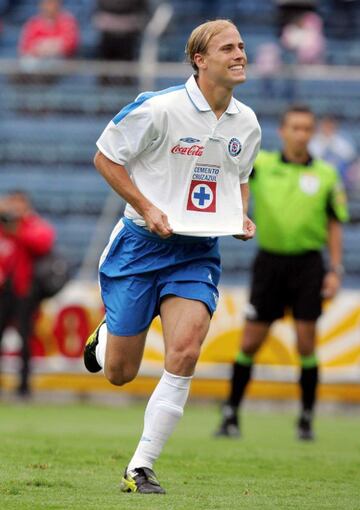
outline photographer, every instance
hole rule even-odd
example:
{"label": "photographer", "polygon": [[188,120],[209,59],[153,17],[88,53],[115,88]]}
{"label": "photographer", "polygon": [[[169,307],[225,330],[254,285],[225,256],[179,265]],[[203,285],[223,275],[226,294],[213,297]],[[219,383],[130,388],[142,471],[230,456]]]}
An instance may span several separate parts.
{"label": "photographer", "polygon": [[22,340],[21,354],[22,362],[20,372],[20,378],[17,393],[21,396],[28,396],[30,392],[29,381],[30,341],[33,330],[35,312],[39,304],[39,298],[34,280],[34,271],[36,260],[43,255],[47,254],[53,247],[55,236],[55,232],[52,226],[37,215],[33,209],[27,195],[21,191],[14,191],[5,196],[0,198],[0,343],[5,329],[10,323],[15,326]]}

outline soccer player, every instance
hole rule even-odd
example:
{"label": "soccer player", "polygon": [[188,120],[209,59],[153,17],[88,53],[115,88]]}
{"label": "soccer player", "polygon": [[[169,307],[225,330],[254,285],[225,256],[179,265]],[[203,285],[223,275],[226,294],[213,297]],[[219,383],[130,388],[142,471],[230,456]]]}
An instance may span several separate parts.
{"label": "soccer player", "polygon": [[[302,106],[292,106],[283,115],[279,131],[283,146],[282,152],[261,152],[256,160],[250,183],[251,192],[254,199],[254,217],[257,227],[259,250],[253,265],[251,290],[241,348],[233,365],[230,393],[223,407],[222,423],[215,434],[221,436],[238,437],[240,433],[238,418],[238,410],[251,375],[255,355],[265,340],[273,322],[282,317],[287,307],[291,310],[295,321],[297,344],[301,365],[300,385],[301,391],[301,411],[297,426],[298,439],[313,440],[312,421],[318,381],[318,361],[315,351],[316,322],[321,313],[322,299],[334,297],[340,286],[343,271],[342,260],[342,223],[348,219],[345,194],[335,169],[321,160],[313,159],[308,150],[308,145],[314,132],[315,118],[311,110]],[[321,252],[327,243],[328,249],[328,264],[324,265]]]}
{"label": "soccer player", "polygon": [[153,318],[159,314],[161,318],[165,348],[165,365],[163,374],[148,403],[145,413],[143,434],[120,483],[123,492],[164,493],[153,471],[154,463],[183,413],[195,367],[217,302],[220,265],[217,236],[230,234],[245,240],[254,237],[255,225],[247,216],[248,180],[260,143],[260,128],[253,111],[232,96],[233,88],[246,80],[246,57],[243,40],[234,24],[227,20],[216,20],[199,25],[191,34],[185,50],[195,72],[185,84],[160,91],[140,94],[133,103],[123,108],[107,126],[97,142],[98,151],[95,157],[95,166],[111,186],[127,203],[125,214],[114,229],[100,262],[99,279],[106,312],[105,320],[88,340],[84,353],[85,366],[93,373],[103,368],[108,381],[116,385],[123,385],[136,377],[141,362],[147,332]]}

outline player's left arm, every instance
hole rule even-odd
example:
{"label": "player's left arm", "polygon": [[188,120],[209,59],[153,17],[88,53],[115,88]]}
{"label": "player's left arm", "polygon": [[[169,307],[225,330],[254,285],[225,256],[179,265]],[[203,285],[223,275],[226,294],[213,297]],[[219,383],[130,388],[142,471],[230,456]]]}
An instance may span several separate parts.
{"label": "player's left arm", "polygon": [[240,179],[240,188],[243,210],[243,234],[239,235],[235,235],[232,237],[246,241],[253,238],[256,232],[256,225],[248,216],[248,212],[250,192],[248,181],[249,177],[253,170],[255,161],[256,158],[260,149],[261,137],[261,129],[255,117],[255,121],[254,128],[249,138],[248,145],[246,152],[247,156],[247,160],[245,164],[245,169],[241,172]]}
{"label": "player's left arm", "polygon": [[248,217],[249,197],[250,197],[249,184],[248,183],[240,184],[240,188],[242,200],[243,208],[243,234],[233,236],[237,239],[240,239],[246,241],[253,238],[255,235],[256,230],[256,226],[252,220]]}

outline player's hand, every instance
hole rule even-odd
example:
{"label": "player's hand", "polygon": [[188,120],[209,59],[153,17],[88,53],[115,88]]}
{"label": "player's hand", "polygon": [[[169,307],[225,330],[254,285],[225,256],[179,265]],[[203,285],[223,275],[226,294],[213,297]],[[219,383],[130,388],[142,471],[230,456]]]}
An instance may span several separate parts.
{"label": "player's hand", "polygon": [[241,240],[246,241],[253,238],[255,236],[256,230],[256,226],[252,220],[246,215],[244,215],[243,226],[243,234],[239,235],[234,235],[233,237]]}
{"label": "player's hand", "polygon": [[156,207],[152,205],[143,215],[145,221],[148,227],[151,232],[156,234],[163,238],[169,237],[174,233],[168,221],[167,215],[160,210]]}
{"label": "player's hand", "polygon": [[327,272],[323,280],[322,290],[321,293],[323,298],[329,299],[334,298],[338,291],[341,285],[341,277],[337,274],[334,272],[328,271],[330,272]]}

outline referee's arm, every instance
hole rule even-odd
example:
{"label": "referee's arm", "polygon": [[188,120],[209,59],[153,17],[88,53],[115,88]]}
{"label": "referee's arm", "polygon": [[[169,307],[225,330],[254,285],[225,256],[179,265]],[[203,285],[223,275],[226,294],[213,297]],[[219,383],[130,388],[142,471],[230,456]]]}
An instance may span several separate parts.
{"label": "referee's arm", "polygon": [[329,267],[324,277],[322,288],[322,293],[323,297],[330,299],[336,295],[341,285],[341,281],[343,272],[342,259],[342,223],[333,217],[329,217],[328,224],[328,238],[327,242],[329,255]]}
{"label": "referee's arm", "polygon": [[334,218],[329,217],[328,226],[328,242],[329,260],[330,266],[329,270],[334,272],[341,276],[342,276],[342,255],[343,237],[342,226],[341,222]]}

